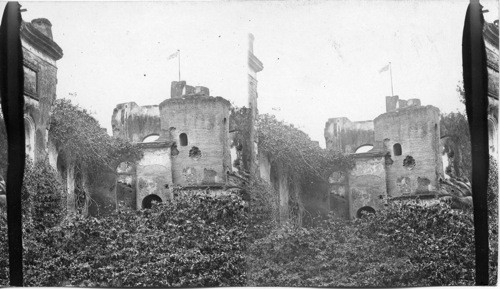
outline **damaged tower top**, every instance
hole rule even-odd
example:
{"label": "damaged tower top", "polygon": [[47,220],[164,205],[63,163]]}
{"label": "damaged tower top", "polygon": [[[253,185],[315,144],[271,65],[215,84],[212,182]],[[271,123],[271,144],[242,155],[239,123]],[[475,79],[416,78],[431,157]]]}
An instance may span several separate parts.
{"label": "damaged tower top", "polygon": [[172,81],[171,86],[171,97],[172,99],[177,98],[181,98],[187,96],[210,96],[210,92],[208,88],[207,87],[199,86],[190,86],[186,84],[186,81]]}

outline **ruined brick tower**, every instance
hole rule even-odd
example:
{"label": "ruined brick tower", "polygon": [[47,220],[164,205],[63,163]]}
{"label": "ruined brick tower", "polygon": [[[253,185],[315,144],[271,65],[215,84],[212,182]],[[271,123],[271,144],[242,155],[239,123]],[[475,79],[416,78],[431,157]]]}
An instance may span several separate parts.
{"label": "ruined brick tower", "polygon": [[372,121],[351,121],[344,117],[330,118],[325,125],[325,137],[327,148],[351,154],[356,164],[353,170],[346,172],[333,174],[330,178],[330,208],[336,215],[349,218],[359,217],[362,211],[373,212],[382,209],[388,200],[401,197],[408,198],[425,195],[432,197],[439,189],[439,178],[443,176],[440,139],[440,114],[439,109],[433,106],[421,106],[419,99],[402,100],[397,96],[386,96],[386,113],[380,115]]}
{"label": "ruined brick tower", "polygon": [[416,193],[422,193],[437,190],[439,178],[443,176],[443,169],[440,142],[440,128],[439,124],[440,116],[439,109],[433,106],[421,106],[419,99],[401,100],[396,96],[386,96],[386,108],[387,112],[374,119],[375,135],[375,141],[383,142],[385,149],[389,152],[392,162],[386,168],[388,196],[394,197]]}
{"label": "ruined brick tower", "polygon": [[[174,94],[171,98],[164,101],[160,104],[161,130],[164,137],[174,143],[171,153],[172,157],[172,175],[174,183],[183,186],[190,186],[224,184],[226,180],[226,172],[231,169],[231,163],[229,147],[229,120],[230,102],[221,97],[212,97],[201,94],[186,95],[182,97]],[[174,81],[173,86],[177,84]]]}

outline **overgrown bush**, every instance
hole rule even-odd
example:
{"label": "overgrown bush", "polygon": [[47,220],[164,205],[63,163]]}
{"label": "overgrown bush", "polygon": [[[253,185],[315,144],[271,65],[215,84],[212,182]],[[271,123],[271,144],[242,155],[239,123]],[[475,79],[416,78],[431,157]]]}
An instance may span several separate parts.
{"label": "overgrown bush", "polygon": [[[116,173],[116,168],[121,161],[135,161],[141,157],[141,152],[139,148],[124,140],[109,136],[106,131],[88,111],[76,105],[72,104],[70,100],[66,99],[57,99],[54,103],[51,114],[49,136],[56,146],[60,156],[68,163],[74,164],[75,172],[75,207],[74,211],[79,212],[87,212],[91,197],[96,194],[97,188],[108,180],[107,177],[110,173]],[[87,183],[83,184],[84,175]]]}
{"label": "overgrown bush", "polygon": [[351,169],[355,166],[352,158],[339,152],[322,149],[317,143],[313,142],[307,134],[293,126],[277,120],[273,115],[264,114],[259,116],[258,123],[259,151],[266,153],[271,156],[271,162],[278,162],[284,166],[295,175],[313,180],[326,181],[334,171],[341,171]]}
{"label": "overgrown bush", "polygon": [[321,226],[313,228],[296,228],[286,225],[252,244],[249,249],[249,286],[353,287],[382,286],[382,287],[407,286],[474,285],[474,264],[473,227],[471,215],[460,211],[453,210],[444,204],[429,207],[418,205],[398,205],[362,220],[351,222],[332,219],[322,222]]}
{"label": "overgrown bush", "polygon": [[489,167],[489,176],[487,198],[488,196],[488,214],[489,236],[489,248],[490,250],[489,255],[490,259],[489,268],[489,284],[497,284],[498,276],[498,194],[499,190],[498,185],[498,166],[497,162],[494,158],[490,156]]}
{"label": "overgrown bush", "polygon": [[[91,286],[95,287],[114,286],[140,287],[145,286],[179,286],[183,287],[204,286],[243,286],[246,281],[244,252],[247,220],[244,202],[237,196],[212,197],[207,195],[185,195],[177,197],[174,201],[161,204],[150,209],[139,211],[120,211],[103,218],[86,217],[78,216],[57,226],[52,228],[27,232],[24,238],[24,260],[25,286]],[[3,284],[7,283],[6,267],[1,267],[0,274]],[[0,218],[0,229],[5,230],[5,220]],[[0,236],[6,236],[6,232],[2,231]]]}
{"label": "overgrown bush", "polygon": [[253,240],[262,238],[270,234],[279,222],[279,195],[270,184],[258,178],[251,182],[247,187],[247,194],[249,198],[248,228],[247,233],[249,242],[253,242]]}
{"label": "overgrown bush", "polygon": [[65,194],[64,189],[57,176],[57,172],[51,167],[47,160],[41,161],[34,164],[27,157],[22,190],[23,211],[25,211],[25,222],[31,222],[33,226],[52,227],[58,224],[62,219],[65,214]]}

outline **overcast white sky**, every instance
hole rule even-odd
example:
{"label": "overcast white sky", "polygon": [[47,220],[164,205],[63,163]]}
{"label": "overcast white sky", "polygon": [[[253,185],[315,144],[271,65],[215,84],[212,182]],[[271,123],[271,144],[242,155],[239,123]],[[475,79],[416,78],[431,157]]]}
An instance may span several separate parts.
{"label": "overcast white sky", "polygon": [[[337,1],[173,2],[20,2],[28,11],[23,13],[23,19],[27,21],[41,17],[48,18],[53,25],[54,40],[63,48],[64,56],[58,63],[58,98],[66,97],[92,111],[102,125],[111,131],[111,113],[116,104],[135,100],[139,105],[158,104],[170,96],[170,82],[177,79],[177,60],[166,60],[170,54],[181,49],[181,78],[192,85],[203,85],[209,87],[212,95],[224,97],[240,106],[246,104],[247,90],[247,32],[255,34],[254,54],[264,63],[264,70],[258,74],[259,107],[260,113],[271,113],[301,128],[324,147],[323,129],[328,118],[345,116],[354,121],[372,119],[385,111],[385,96],[391,94],[389,72],[379,73],[380,68],[392,61],[394,93],[404,99],[420,97],[423,105],[432,104],[447,112],[463,110],[455,89],[461,77],[461,41],[464,18],[468,1],[449,1]],[[498,1],[480,1],[490,12],[484,16],[490,22],[498,18]]]}

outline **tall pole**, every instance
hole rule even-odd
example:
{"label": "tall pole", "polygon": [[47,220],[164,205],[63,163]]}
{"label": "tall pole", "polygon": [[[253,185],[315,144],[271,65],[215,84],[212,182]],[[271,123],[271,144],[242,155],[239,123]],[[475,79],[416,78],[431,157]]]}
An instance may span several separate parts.
{"label": "tall pole", "polygon": [[389,64],[390,73],[391,85],[391,96],[394,96],[393,89],[392,73],[392,66],[390,61]]}
{"label": "tall pole", "polygon": [[178,50],[178,69],[179,79],[179,83],[181,80],[180,65],[180,59],[181,57],[180,50]]}

